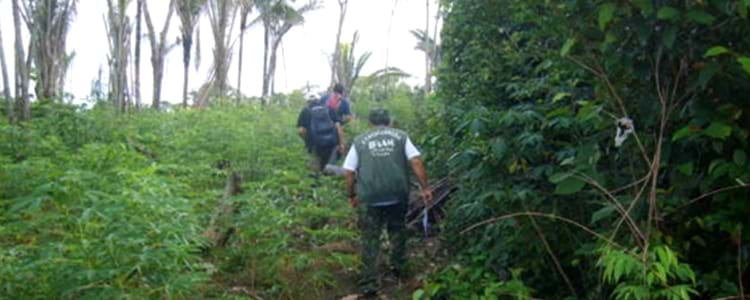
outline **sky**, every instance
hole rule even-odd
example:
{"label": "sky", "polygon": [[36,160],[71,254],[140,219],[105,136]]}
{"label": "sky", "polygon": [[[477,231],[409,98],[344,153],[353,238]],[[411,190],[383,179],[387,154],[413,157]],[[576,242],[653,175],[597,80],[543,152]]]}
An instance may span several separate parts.
{"label": "sky", "polygon": [[[367,75],[386,66],[397,67],[412,75],[408,82],[412,84],[420,84],[424,77],[424,53],[413,48],[417,41],[408,30],[424,28],[427,15],[424,0],[350,0],[341,38],[343,43],[350,41],[356,30],[360,35],[355,51],[355,56],[369,50],[373,54],[361,73]],[[327,56],[333,52],[338,22],[339,8],[337,0],[322,0],[322,7],[307,14],[303,25],[293,28],[284,38],[278,54],[276,92],[288,92],[310,84],[324,90],[330,79],[330,69]],[[90,94],[91,85],[101,67],[103,81],[107,80],[107,63],[108,47],[104,22],[107,6],[105,0],[79,0],[76,14],[67,41],[68,51],[76,54],[66,78],[65,89],[79,102]],[[249,29],[245,36],[242,89],[245,95],[260,96],[262,87],[263,35],[262,26],[258,25]],[[183,70],[182,61],[182,49],[178,46],[167,55],[163,85],[162,100],[174,103],[181,102]],[[200,21],[201,61],[198,69],[191,65],[189,90],[195,90],[206,81],[212,58],[213,39],[207,17],[204,13]],[[11,0],[0,0],[0,27],[12,86],[14,42]],[[149,104],[152,94],[152,72],[148,39],[143,37],[141,53],[141,90],[143,101]],[[164,24],[169,0],[147,0],[156,30],[160,31]],[[239,39],[237,38],[234,47],[233,59],[229,75],[231,86],[237,86]],[[167,41],[176,41],[179,34],[179,19],[175,13],[170,23]],[[430,0],[430,30],[433,30],[436,5],[435,0]],[[131,20],[135,19],[136,1],[131,1],[130,10]],[[239,37],[239,29],[237,24],[232,34]],[[305,0],[297,0],[294,5],[301,6]],[[29,35],[25,34],[24,43],[28,42]],[[392,19],[391,27],[389,36],[389,23]],[[254,12],[250,18],[258,16]],[[145,22],[142,31],[146,32]]]}

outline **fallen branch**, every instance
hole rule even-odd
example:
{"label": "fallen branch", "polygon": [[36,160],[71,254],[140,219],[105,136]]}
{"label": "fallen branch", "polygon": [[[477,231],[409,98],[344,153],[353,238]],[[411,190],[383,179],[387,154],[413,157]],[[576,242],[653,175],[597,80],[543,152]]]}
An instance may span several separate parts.
{"label": "fallen branch", "polygon": [[230,225],[228,221],[237,211],[238,207],[237,203],[230,200],[233,196],[240,195],[243,191],[241,187],[244,178],[237,172],[233,171],[230,171],[226,182],[224,194],[217,209],[210,220],[209,226],[203,235],[207,238],[210,246],[213,247],[224,247],[228,242],[230,237],[236,230],[234,226]]}

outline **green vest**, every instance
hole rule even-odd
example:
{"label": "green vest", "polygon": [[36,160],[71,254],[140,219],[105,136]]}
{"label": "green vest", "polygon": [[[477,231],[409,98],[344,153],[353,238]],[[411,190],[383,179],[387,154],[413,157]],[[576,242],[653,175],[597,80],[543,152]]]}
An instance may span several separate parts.
{"label": "green vest", "polygon": [[399,203],[408,199],[409,187],[409,175],[408,162],[405,152],[405,147],[408,135],[401,130],[385,127],[379,127],[354,139],[354,144],[358,157],[357,178],[357,194],[361,202],[369,206],[381,206]]}

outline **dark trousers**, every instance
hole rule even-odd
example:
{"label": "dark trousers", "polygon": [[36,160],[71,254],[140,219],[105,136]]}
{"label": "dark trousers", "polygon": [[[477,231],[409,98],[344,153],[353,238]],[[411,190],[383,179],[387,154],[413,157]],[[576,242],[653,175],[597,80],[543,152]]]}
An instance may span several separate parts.
{"label": "dark trousers", "polygon": [[359,226],[361,233],[361,257],[363,265],[361,282],[360,280],[360,286],[365,290],[373,290],[377,289],[377,279],[378,275],[377,264],[377,258],[381,248],[380,237],[384,228],[387,232],[391,246],[390,260],[391,266],[395,269],[400,271],[403,267],[406,260],[405,253],[407,235],[405,225],[405,218],[407,211],[407,201],[401,201],[401,203],[387,206],[375,207],[370,207],[363,204],[359,209]]}
{"label": "dark trousers", "polygon": [[311,170],[318,172],[323,170],[327,164],[335,158],[334,154],[337,149],[337,145],[332,146],[312,147],[311,151],[311,157],[310,166]]}

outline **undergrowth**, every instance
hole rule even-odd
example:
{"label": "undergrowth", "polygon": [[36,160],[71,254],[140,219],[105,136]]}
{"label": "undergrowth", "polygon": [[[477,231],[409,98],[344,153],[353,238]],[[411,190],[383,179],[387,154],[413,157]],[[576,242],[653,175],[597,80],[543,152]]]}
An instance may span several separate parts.
{"label": "undergrowth", "polygon": [[[179,110],[167,113],[145,112],[121,116],[114,115],[105,105],[89,110],[71,106],[46,104],[34,107],[35,120],[18,125],[0,124],[0,298],[25,299],[196,298],[326,299],[350,293],[359,266],[354,215],[343,197],[343,181],[337,178],[312,176],[307,168],[307,156],[295,128],[299,106],[218,106],[203,110]],[[223,201],[233,202],[238,209],[225,223],[234,231],[225,247],[210,247],[204,233],[212,216]],[[242,193],[227,200],[222,199],[224,185],[230,171],[243,176]],[[346,126],[350,137],[366,129],[365,122],[358,120]],[[363,100],[361,109],[375,105]]]}

